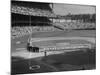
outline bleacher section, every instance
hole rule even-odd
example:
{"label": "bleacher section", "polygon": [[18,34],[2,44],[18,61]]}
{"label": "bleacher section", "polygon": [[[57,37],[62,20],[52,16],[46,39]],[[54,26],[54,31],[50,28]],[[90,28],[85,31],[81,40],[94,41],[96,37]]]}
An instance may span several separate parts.
{"label": "bleacher section", "polygon": [[58,26],[60,28],[65,29],[63,30],[70,29],[95,29],[96,27],[95,23],[87,23],[75,22],[69,22],[71,23],[63,22],[59,23],[61,22],[57,23],[53,23],[54,26]]}
{"label": "bleacher section", "polygon": [[47,32],[58,31],[62,31],[59,29],[55,28],[52,26],[45,26],[41,27],[37,26],[29,26],[21,27],[17,26],[19,27],[12,27],[11,31],[12,35],[11,33],[11,38],[14,39],[18,37],[22,37],[22,36],[31,34],[37,32]]}

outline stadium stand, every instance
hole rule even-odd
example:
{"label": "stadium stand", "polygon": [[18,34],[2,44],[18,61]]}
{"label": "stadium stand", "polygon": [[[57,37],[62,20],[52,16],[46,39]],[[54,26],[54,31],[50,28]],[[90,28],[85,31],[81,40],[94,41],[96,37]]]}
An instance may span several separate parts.
{"label": "stadium stand", "polygon": [[60,22],[56,23],[53,23],[53,25],[58,26],[63,29],[65,30],[68,29],[95,29],[96,28],[95,23],[83,23],[75,22],[77,23],[69,22],[71,23],[64,22],[60,23]]}
{"label": "stadium stand", "polygon": [[47,32],[58,31],[62,31],[58,29],[51,26],[47,26],[41,27],[37,26],[33,27],[35,26],[25,26],[21,27],[17,26],[19,27],[12,27],[11,31],[12,35],[12,37],[11,35],[12,39],[19,37],[21,37],[25,35],[28,35],[32,33],[39,32]]}
{"label": "stadium stand", "polygon": [[[31,2],[26,2],[16,1],[12,1],[11,11],[12,19],[11,18],[12,26],[11,30],[12,36],[12,38],[20,37],[26,35],[36,32],[43,32],[58,31],[65,30],[80,29],[96,29],[95,20],[92,24],[92,22],[78,22],[79,21],[71,22],[53,22],[53,20],[51,19],[57,18],[55,19],[59,18],[57,19],[63,18],[63,17],[59,15],[55,15],[52,10],[52,9],[49,5],[49,3],[45,3]],[[71,15],[73,16],[69,19],[74,20],[74,19],[76,20],[80,20],[83,18],[80,18],[80,15]],[[95,17],[95,15],[92,16]],[[93,20],[95,19],[90,19]],[[87,16],[89,16],[88,14]],[[83,20],[85,21],[85,19]],[[31,20],[31,24],[30,22]],[[84,18],[84,15],[83,16]],[[65,17],[66,19],[66,16]]]}
{"label": "stadium stand", "polygon": [[[12,38],[20,37],[26,35],[36,32],[42,32],[46,31],[44,32],[51,31],[57,31],[60,29],[54,28],[51,24],[51,20],[50,22],[49,17],[54,17],[55,15],[52,11],[52,10],[49,5],[49,3],[44,3],[34,2],[30,2],[16,1],[12,1],[11,11],[12,23],[11,34],[12,32]],[[31,19],[30,18],[31,16]],[[30,22],[31,21],[31,24]]]}

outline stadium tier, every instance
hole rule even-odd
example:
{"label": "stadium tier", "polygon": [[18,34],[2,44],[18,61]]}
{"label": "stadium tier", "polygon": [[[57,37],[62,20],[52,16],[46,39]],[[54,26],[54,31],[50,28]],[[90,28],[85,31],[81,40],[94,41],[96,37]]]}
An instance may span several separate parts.
{"label": "stadium tier", "polygon": [[19,37],[23,37],[22,36],[31,34],[37,32],[47,32],[58,31],[62,31],[58,29],[51,26],[42,26],[44,27],[37,26],[33,27],[35,26],[27,26],[21,27],[17,26],[19,27],[12,27],[11,34],[12,32],[12,37],[11,35],[12,39]]}
{"label": "stadium tier", "polygon": [[14,13],[25,15],[38,16],[52,17],[56,17],[56,16],[53,12],[52,14],[52,9],[50,8],[49,3],[40,3],[36,2],[38,3],[34,2],[22,2],[16,1],[12,1],[12,3],[11,12]]}
{"label": "stadium tier", "polygon": [[[11,18],[12,28],[11,33],[12,31],[12,36],[13,38],[18,37],[20,37],[31,33],[38,32],[56,31],[68,30],[73,29],[94,29],[96,28],[95,23],[81,22],[76,22],[77,20],[75,22],[72,22],[72,19],[71,22],[68,22],[67,18],[66,20],[65,18],[67,17],[65,16],[57,15],[56,16],[52,10],[53,8],[50,7],[50,3],[46,3],[32,2],[16,1],[10,1],[12,2],[11,11]],[[54,22],[54,19],[59,19],[59,20],[58,22]],[[74,18],[76,17],[76,20],[78,17],[77,16],[78,15],[74,16]],[[72,17],[73,20],[73,16],[70,18],[67,16],[70,20]],[[63,18],[64,19],[63,21],[59,21]],[[64,21],[65,21],[67,22],[63,22]]]}
{"label": "stadium tier", "polygon": [[[35,2],[31,2],[17,1],[12,1],[11,11],[12,15],[11,13],[12,17],[12,26],[17,26],[15,25],[19,26],[17,25],[23,26],[27,25],[28,26],[32,25],[35,26],[41,26],[45,25],[46,26],[50,26],[51,24],[50,25],[51,21],[50,22],[49,17],[54,17],[55,16],[53,12],[52,11],[51,6],[50,8],[50,3],[45,3]],[[30,23],[31,20],[31,25]]]}
{"label": "stadium tier", "polygon": [[12,5],[11,13],[12,11],[12,13],[16,13],[20,14],[25,15],[37,16],[41,16],[50,17],[54,17],[56,15],[52,13],[53,12],[41,10],[37,9],[29,8],[25,7],[15,6]]}
{"label": "stadium tier", "polygon": [[79,22],[73,22],[67,23],[69,22],[64,22],[58,23],[60,22],[56,23],[58,22],[52,24],[55,26],[57,26],[65,30],[68,29],[66,30],[71,29],[95,29],[96,28],[95,23],[87,23],[81,22],[83,23]]}

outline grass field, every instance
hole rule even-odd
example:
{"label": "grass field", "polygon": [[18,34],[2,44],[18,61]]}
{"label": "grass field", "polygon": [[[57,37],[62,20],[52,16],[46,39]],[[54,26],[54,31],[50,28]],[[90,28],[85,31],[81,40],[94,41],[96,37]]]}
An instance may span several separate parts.
{"label": "grass field", "polygon": [[[84,52],[80,51],[70,52],[66,52],[56,53],[52,54],[52,53],[46,57],[42,57],[44,56],[43,52],[42,54],[36,53],[32,55],[34,57],[29,57],[30,53],[26,50],[27,41],[30,35],[26,35],[26,36],[14,39],[11,40],[11,47],[12,63],[12,73],[35,73],[48,72],[63,71],[67,70],[65,71],[78,70],[95,69],[95,53],[93,52]],[[32,36],[34,38],[52,37],[64,37],[68,38],[73,37],[82,37],[93,38],[93,41],[97,40],[94,38],[96,38],[96,34],[95,30],[72,30],[72,31],[52,32],[41,32],[33,33]],[[36,70],[29,70],[29,64],[28,64],[31,59],[31,65],[35,65],[36,64],[40,65],[40,69]],[[17,50],[19,48],[25,48],[21,50],[19,50],[21,49]],[[36,58],[35,55],[38,55]],[[16,43],[18,42],[20,41],[20,43]],[[95,41],[93,44],[95,45]],[[74,43],[76,43],[75,41]],[[78,41],[77,43],[79,43]],[[81,41],[80,42],[81,44]]]}
{"label": "grass field", "polygon": [[[43,37],[76,37],[74,36],[79,37],[94,37],[95,39],[96,35],[96,31],[94,30],[73,30],[71,31],[64,31],[50,32],[40,32],[34,33],[32,34],[32,38],[35,38],[40,37],[38,38]],[[26,44],[28,39],[30,35],[28,35],[14,39],[11,40],[11,48],[12,52],[16,50],[14,49],[17,48],[23,47],[21,48],[26,47]],[[18,45],[16,45],[16,43],[17,41],[20,41],[22,43]]]}

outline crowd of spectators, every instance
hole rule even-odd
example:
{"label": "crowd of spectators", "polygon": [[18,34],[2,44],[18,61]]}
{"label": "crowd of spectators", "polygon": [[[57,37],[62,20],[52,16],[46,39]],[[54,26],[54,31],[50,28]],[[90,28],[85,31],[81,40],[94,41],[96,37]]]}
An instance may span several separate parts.
{"label": "crowd of spectators", "polygon": [[[50,31],[48,32],[53,31],[63,31],[59,29],[52,26],[22,26],[24,27],[20,26],[22,27],[18,26],[13,26],[15,27],[12,27],[11,31],[12,37],[13,39],[17,37],[19,37],[30,34],[36,32],[47,32]],[[77,29],[95,29],[95,24],[93,23],[57,23],[53,24],[55,25],[64,29],[64,30]]]}
{"label": "crowd of spectators", "polygon": [[19,37],[21,37],[25,35],[28,35],[35,32],[44,32],[57,31],[62,31],[58,29],[53,27],[54,26],[45,26],[41,27],[37,26],[25,26],[21,27],[17,26],[18,27],[12,27],[11,32],[11,38],[13,39]]}
{"label": "crowd of spectators", "polygon": [[64,29],[95,29],[96,27],[95,23],[87,23],[75,22],[65,23],[67,22],[63,22],[59,23],[55,23],[52,25],[58,26]]}
{"label": "crowd of spectators", "polygon": [[45,10],[34,8],[23,7],[23,6],[12,5],[11,10],[12,13],[16,13],[26,15],[39,16],[53,17],[56,15],[54,14],[50,11],[49,10]]}

